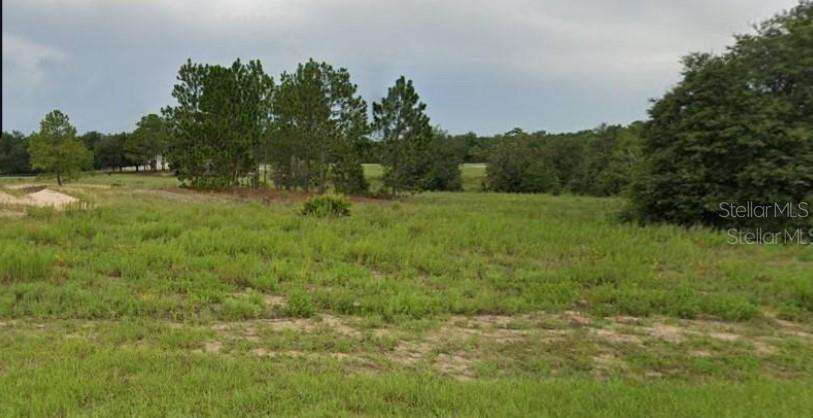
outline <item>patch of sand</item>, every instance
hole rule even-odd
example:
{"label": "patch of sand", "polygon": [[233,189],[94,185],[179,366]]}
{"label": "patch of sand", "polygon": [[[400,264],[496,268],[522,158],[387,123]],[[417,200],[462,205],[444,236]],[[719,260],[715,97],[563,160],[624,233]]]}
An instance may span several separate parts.
{"label": "patch of sand", "polygon": [[444,353],[438,354],[434,365],[436,370],[445,375],[461,380],[467,381],[476,377],[473,369],[474,363],[471,359],[467,358],[463,352],[456,352],[454,353],[446,354]]}
{"label": "patch of sand", "polygon": [[17,201],[17,197],[11,195],[2,191],[0,191],[0,204],[18,204]]}
{"label": "patch of sand", "polygon": [[28,198],[32,200],[35,206],[46,207],[44,206],[64,207],[79,201],[78,199],[69,195],[51,190],[47,189],[44,189],[37,192],[29,194]]}
{"label": "patch of sand", "polygon": [[670,343],[680,343],[684,340],[683,331],[681,328],[674,326],[665,324],[655,323],[651,327],[647,328],[651,335],[658,338],[666,341]]}
{"label": "patch of sand", "polygon": [[0,204],[4,204],[39,207],[53,207],[57,209],[61,209],[79,201],[78,199],[66,194],[45,188],[39,190],[39,186],[23,185],[16,185],[18,189],[37,188],[38,190],[20,197],[17,197],[7,193],[0,191]]}
{"label": "patch of sand", "polygon": [[591,357],[594,367],[594,374],[600,375],[612,372],[614,370],[622,369],[626,368],[626,363],[611,353],[600,353],[602,354],[595,355]]}

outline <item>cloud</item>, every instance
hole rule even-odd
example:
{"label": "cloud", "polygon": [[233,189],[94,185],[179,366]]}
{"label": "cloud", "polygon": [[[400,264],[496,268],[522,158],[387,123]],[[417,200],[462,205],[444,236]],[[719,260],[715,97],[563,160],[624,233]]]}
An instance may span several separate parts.
{"label": "cloud", "polygon": [[[3,100],[18,103],[11,110],[3,109],[3,125],[27,129],[35,126],[43,110],[59,106],[90,129],[113,130],[131,129],[140,116],[171,102],[170,92],[178,67],[189,57],[196,61],[227,64],[237,58],[262,60],[266,70],[276,75],[311,57],[348,68],[367,101],[377,100],[401,73],[414,79],[434,121],[454,133],[472,130],[484,133],[502,132],[516,126],[554,131],[589,128],[603,122],[624,123],[645,117],[649,98],[658,96],[679,79],[680,57],[692,51],[722,51],[735,33],[748,31],[751,25],[795,4],[796,0],[550,0],[445,0],[176,0],[172,1],[78,0],[3,0],[3,79],[24,79],[30,73],[41,86],[38,94],[18,88],[3,91]],[[12,64],[6,65],[6,42],[18,45]]]}
{"label": "cloud", "polygon": [[2,39],[3,75],[6,75],[6,65],[10,66],[8,72],[17,76],[14,81],[23,83],[29,87],[35,88],[41,85],[44,81],[45,66],[51,63],[64,60],[67,56],[63,51],[10,33],[3,32]]}

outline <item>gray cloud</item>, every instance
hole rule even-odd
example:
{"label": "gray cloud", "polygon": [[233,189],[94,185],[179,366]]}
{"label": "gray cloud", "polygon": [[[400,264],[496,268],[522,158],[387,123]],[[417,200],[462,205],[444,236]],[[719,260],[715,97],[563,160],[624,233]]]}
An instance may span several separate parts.
{"label": "gray cloud", "polygon": [[434,121],[452,132],[497,133],[518,126],[531,130],[561,131],[589,128],[602,122],[625,123],[645,117],[649,98],[659,96],[679,78],[680,57],[691,51],[722,51],[731,41],[731,34],[748,31],[751,25],[795,4],[797,0],[657,0],[569,0],[454,1],[324,0],[296,1],[270,0],[142,0],[3,0],[2,129],[32,131],[46,112],[56,107],[68,112],[81,131],[95,129],[109,132],[132,129],[139,117],[171,102],[170,92],[178,67],[189,57],[195,61],[228,64],[236,58],[261,59],[267,71],[275,75],[310,57],[348,68],[367,101],[377,100],[400,73],[414,79]]}

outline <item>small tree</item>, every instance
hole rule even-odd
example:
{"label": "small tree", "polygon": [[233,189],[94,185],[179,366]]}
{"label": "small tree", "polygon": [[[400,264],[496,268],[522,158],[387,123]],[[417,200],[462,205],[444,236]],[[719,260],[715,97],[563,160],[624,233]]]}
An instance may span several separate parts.
{"label": "small tree", "polygon": [[78,178],[82,169],[90,169],[92,165],[92,154],[76,137],[76,130],[70,123],[68,116],[58,110],[54,110],[46,115],[40,125],[40,130],[31,140],[28,148],[31,158],[32,168],[43,170],[45,173],[55,175],[59,185],[63,185],[63,181]]}

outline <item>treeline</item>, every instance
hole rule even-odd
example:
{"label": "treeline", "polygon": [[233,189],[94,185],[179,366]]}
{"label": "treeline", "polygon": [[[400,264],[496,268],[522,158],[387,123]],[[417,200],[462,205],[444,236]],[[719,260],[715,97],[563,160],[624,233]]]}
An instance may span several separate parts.
{"label": "treeline", "polygon": [[630,185],[641,158],[640,133],[643,123],[637,122],[627,126],[611,126],[603,125],[593,130],[574,133],[555,134],[537,133],[526,133],[518,129],[491,139],[475,148],[478,153],[482,152],[487,162],[487,174],[484,189],[495,191],[521,193],[569,193],[600,196],[609,196],[623,193]]}
{"label": "treeline", "polygon": [[259,60],[244,63],[239,60],[229,67],[188,62],[181,67],[172,94],[177,103],[161,110],[170,132],[166,156],[180,180],[194,187],[225,187],[248,184],[257,188],[261,183],[272,184],[277,188],[325,191],[329,188],[342,193],[363,193],[369,189],[362,168],[362,162],[378,161],[384,165],[384,186],[394,192],[433,190],[460,190],[459,160],[441,158],[451,154],[447,135],[432,127],[426,109],[410,80],[400,77],[388,91],[387,96],[372,105],[372,119],[368,114],[368,105],[360,95],[347,70],[310,59],[292,72],[283,72],[276,83],[264,70]]}
{"label": "treeline", "polygon": [[259,61],[237,62],[229,67],[188,62],[181,67],[172,94],[177,103],[161,110],[170,132],[166,156],[181,180],[195,187],[226,187],[240,185],[272,184],[277,188],[325,191],[329,189],[344,193],[365,193],[369,188],[362,169],[362,162],[377,162],[384,166],[383,182],[388,191],[462,190],[460,164],[464,162],[484,162],[488,164],[488,175],[483,189],[504,192],[569,192],[605,196],[619,193],[629,185],[634,164],[640,159],[639,123],[630,127],[602,126],[595,130],[568,134],[549,135],[542,132],[527,134],[518,129],[491,138],[470,134],[453,136],[432,125],[412,81],[402,76],[388,90],[387,95],[368,107],[346,69],[313,60],[300,64],[295,71],[282,73],[277,82],[265,72]]}
{"label": "treeline", "polygon": [[[92,156],[90,164],[80,168],[110,171],[120,171],[129,166],[136,170],[143,169],[159,170],[166,167],[159,167],[161,155],[168,141],[164,121],[157,115],[148,115],[139,122],[135,131],[110,134],[105,134],[95,131],[90,131],[77,136],[67,116],[58,111],[50,114],[62,118],[59,128],[43,127],[38,131],[27,135],[19,131],[3,132],[0,138],[0,175],[24,175],[47,174],[50,170],[32,167],[30,148],[32,140],[42,135],[57,134],[63,137],[76,139]],[[61,158],[70,159],[73,154],[69,153]],[[48,119],[47,115],[43,123]]]}
{"label": "treeline", "polygon": [[[472,134],[450,135],[438,127],[433,127],[412,81],[400,76],[382,99],[369,106],[359,94],[347,70],[310,59],[291,72],[283,72],[276,83],[258,61],[236,61],[229,67],[188,62],[180,68],[172,93],[175,103],[162,109],[160,115],[152,114],[142,117],[134,132],[105,135],[93,131],[77,137],[66,115],[56,110],[45,117],[38,132],[27,137],[17,133],[5,135],[0,160],[15,162],[2,165],[2,174],[49,173],[60,181],[86,169],[117,170],[127,167],[163,168],[165,161],[183,183],[195,188],[256,187],[271,185],[280,189],[324,192],[329,189],[351,195],[368,192],[369,186],[363,172],[362,162],[375,162],[384,165],[383,186],[391,193],[462,189],[460,163],[481,162],[489,164],[483,190],[506,192],[564,192],[604,196],[620,193],[630,182],[632,164],[640,156],[637,124],[630,127],[602,126],[594,130],[567,134],[526,133],[519,129],[487,138]],[[46,138],[50,148],[39,147],[40,158],[30,159],[33,138]],[[91,161],[75,146],[74,139],[91,153]]]}

